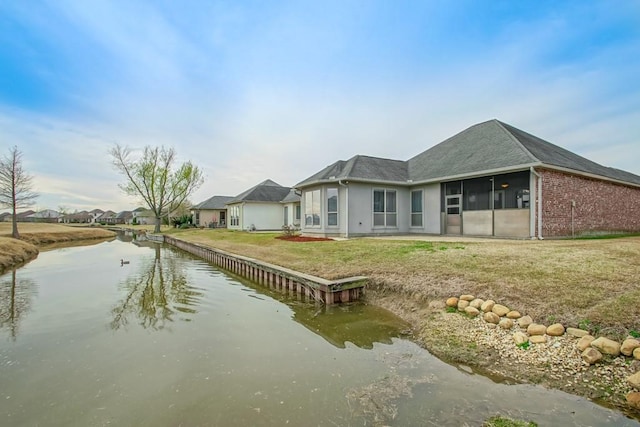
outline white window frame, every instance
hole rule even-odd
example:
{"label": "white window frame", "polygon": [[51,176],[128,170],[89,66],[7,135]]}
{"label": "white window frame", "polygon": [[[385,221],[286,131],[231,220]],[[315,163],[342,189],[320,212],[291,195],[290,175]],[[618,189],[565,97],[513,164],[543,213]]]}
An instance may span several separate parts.
{"label": "white window frame", "polygon": [[[372,203],[373,225],[374,228],[397,228],[397,220],[398,192],[394,189],[374,188],[372,195]],[[376,211],[376,193],[383,193],[383,205],[382,210]],[[393,210],[389,210],[389,204],[391,194],[393,194]],[[382,217],[382,223],[379,222]],[[378,224],[376,224],[376,220],[378,220]]]}
{"label": "white window frame", "polygon": [[[410,227],[419,228],[424,228],[424,203],[423,190],[412,190],[410,193]],[[413,200],[414,194],[420,193],[420,211],[414,211],[414,207]],[[419,225],[414,224],[414,218],[419,218]]]}
{"label": "white window frame", "polygon": [[[339,227],[339,214],[338,216],[339,208],[339,193],[338,188],[332,187],[326,189],[327,213],[327,227]],[[330,198],[335,196],[335,211],[330,210],[331,203],[330,202]],[[335,194],[329,194],[333,192]]]}
{"label": "white window frame", "polygon": [[305,192],[305,228],[320,228],[322,224],[321,223],[322,210],[321,209],[322,204],[321,201],[321,192],[320,188],[315,190],[310,190]]}

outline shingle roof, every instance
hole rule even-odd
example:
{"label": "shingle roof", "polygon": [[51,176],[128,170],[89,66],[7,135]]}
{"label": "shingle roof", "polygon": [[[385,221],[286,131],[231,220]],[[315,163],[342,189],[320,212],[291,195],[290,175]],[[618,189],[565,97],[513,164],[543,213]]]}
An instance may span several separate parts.
{"label": "shingle roof", "polygon": [[357,155],[346,161],[338,161],[327,167],[296,185],[296,187],[310,184],[318,181],[327,180],[354,180],[400,182],[406,182],[408,178],[408,173],[407,162],[403,161],[374,157]]}
{"label": "shingle roof", "polygon": [[283,187],[273,181],[268,179],[257,185],[236,196],[231,200],[226,203],[228,204],[246,202],[280,202],[286,197],[291,189],[290,187]]}
{"label": "shingle roof", "polygon": [[512,170],[525,169],[531,166],[554,166],[633,184],[640,185],[640,177],[629,172],[601,165],[512,126],[494,119],[474,125],[417,155],[406,162],[358,155],[347,161],[338,161],[299,183],[295,187],[304,187],[321,181],[350,180],[362,180],[406,184],[408,180],[415,182],[446,180],[454,176],[477,175],[499,170]]}
{"label": "shingle roof", "polygon": [[235,198],[232,196],[212,196],[212,197],[196,205],[191,209],[196,210],[202,210],[225,209],[225,205],[230,201]]}
{"label": "shingle roof", "polygon": [[296,193],[295,189],[292,188],[287,195],[281,202],[284,203],[294,203],[299,202],[301,201],[301,197],[300,195]]}

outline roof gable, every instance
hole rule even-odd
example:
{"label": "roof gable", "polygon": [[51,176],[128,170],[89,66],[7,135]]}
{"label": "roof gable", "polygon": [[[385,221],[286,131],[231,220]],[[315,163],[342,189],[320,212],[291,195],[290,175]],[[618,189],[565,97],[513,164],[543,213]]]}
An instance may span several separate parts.
{"label": "roof gable", "polygon": [[230,201],[235,198],[232,196],[212,196],[212,197],[192,207],[192,210],[206,210],[221,209],[225,209],[225,205]]}
{"label": "roof gable", "polygon": [[419,181],[428,180],[456,175],[469,174],[515,166],[531,165],[537,162],[536,158],[531,155],[496,119],[475,125],[455,135],[410,159],[409,164],[409,175],[412,180]]}
{"label": "roof gable", "polygon": [[304,186],[318,181],[331,180],[356,180],[377,181],[394,182],[398,181],[402,182],[406,182],[408,178],[408,173],[407,162],[403,161],[361,155],[357,155],[346,161],[340,160],[328,166],[319,172],[299,183],[295,186]]}
{"label": "roof gable", "polygon": [[283,187],[273,181],[268,179],[238,195],[226,203],[229,204],[244,202],[280,202],[287,196],[290,190],[290,187]]}

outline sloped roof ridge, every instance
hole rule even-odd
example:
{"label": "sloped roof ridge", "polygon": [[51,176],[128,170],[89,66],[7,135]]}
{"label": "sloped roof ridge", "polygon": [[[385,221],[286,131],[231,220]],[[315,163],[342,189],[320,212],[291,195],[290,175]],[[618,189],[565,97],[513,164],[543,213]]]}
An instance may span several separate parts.
{"label": "sloped roof ridge", "polygon": [[536,157],[530,150],[526,148],[522,142],[510,131],[506,128],[509,127],[513,128],[514,127],[497,119],[492,119],[510,138],[518,147],[534,161],[540,162],[541,160]]}

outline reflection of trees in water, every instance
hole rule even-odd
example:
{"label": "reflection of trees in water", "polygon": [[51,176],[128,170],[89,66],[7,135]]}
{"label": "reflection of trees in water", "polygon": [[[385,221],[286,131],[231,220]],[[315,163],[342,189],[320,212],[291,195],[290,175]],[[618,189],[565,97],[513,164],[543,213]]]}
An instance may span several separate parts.
{"label": "reflection of trees in water", "polygon": [[112,329],[116,330],[129,324],[130,318],[137,318],[142,328],[163,329],[167,323],[175,321],[175,316],[181,313],[189,315],[198,312],[195,308],[199,299],[203,294],[196,289],[188,285],[186,278],[182,271],[182,263],[168,252],[168,256],[161,257],[161,245],[153,244],[155,255],[154,259],[142,260],[140,270],[137,274],[132,274],[122,285],[123,290],[126,290],[126,295],[112,310],[113,319],[110,325]]}
{"label": "reflection of trees in water", "polygon": [[37,294],[37,286],[33,280],[24,278],[18,280],[16,270],[14,268],[11,273],[6,275],[0,283],[0,329],[6,328],[9,332],[12,339],[15,340],[18,334],[19,324],[31,307],[32,298]]}

